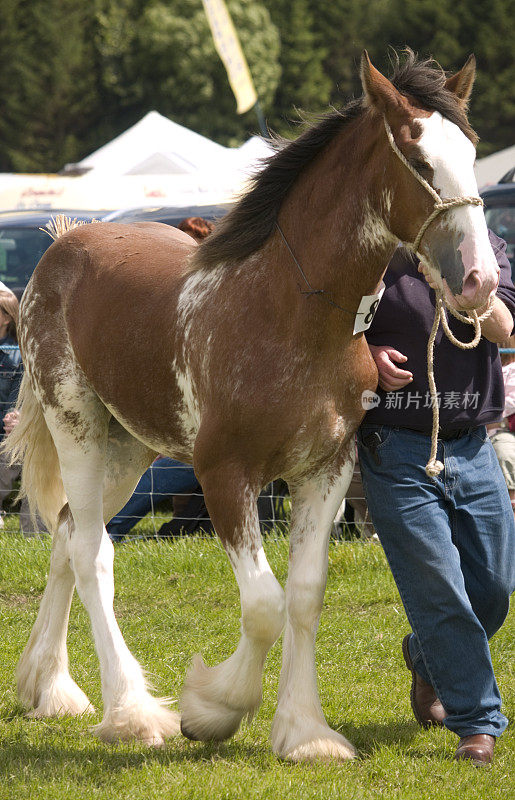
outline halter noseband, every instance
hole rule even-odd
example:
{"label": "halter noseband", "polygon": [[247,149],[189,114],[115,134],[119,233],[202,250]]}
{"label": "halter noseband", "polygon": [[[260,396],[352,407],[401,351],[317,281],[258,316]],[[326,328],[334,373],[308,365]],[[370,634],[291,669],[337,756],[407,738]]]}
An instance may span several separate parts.
{"label": "halter noseband", "polygon": [[395,142],[392,131],[385,117],[383,117],[386,133],[390,144],[394,152],[422,186],[429,192],[435,201],[434,209],[422,225],[413,243],[404,242],[403,244],[415,253],[417,253],[422,239],[427,229],[438,215],[454,207],[468,205],[485,206],[481,198],[473,196],[456,197],[443,200],[435,190],[408,161]]}

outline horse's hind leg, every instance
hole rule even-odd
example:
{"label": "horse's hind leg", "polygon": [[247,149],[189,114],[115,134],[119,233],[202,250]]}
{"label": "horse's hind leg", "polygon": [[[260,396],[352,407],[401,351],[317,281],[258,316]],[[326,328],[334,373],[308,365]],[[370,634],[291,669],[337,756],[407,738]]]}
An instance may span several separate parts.
{"label": "horse's hind leg", "polygon": [[271,571],[262,546],[256,502],[258,492],[251,488],[236,467],[227,467],[199,475],[211,518],[228,554],[240,589],[241,605],[241,636],[235,652],[225,661],[213,667],[206,667],[200,655],[195,657],[186,677],[180,702],[181,712],[181,730],[189,738],[203,740],[223,740],[234,734],[243,718],[253,716],[261,701],[262,691],[262,670],[267,653],[282,631],[285,616],[284,593]]}
{"label": "horse's hind leg", "polygon": [[68,509],[60,514],[58,526],[54,534],[48,580],[40,606],[37,619],[16,670],[18,694],[20,700],[25,707],[34,709],[28,715],[34,717],[46,717],[90,713],[94,710],[84,692],[78,687],[69,674],[66,638],[69,614],[75,583],[74,573],[69,564],[68,544],[69,530]]}
{"label": "horse's hind leg", "polygon": [[[46,717],[92,713],[94,709],[86,696],[69,675],[66,640],[69,612],[75,585],[75,576],[70,564],[70,539],[74,530],[74,522],[67,503],[61,511],[52,540],[52,550],[48,579],[37,617],[28,642],[18,663],[16,672],[19,699],[25,707],[33,709],[28,715],[34,717]],[[109,438],[107,447],[104,486],[104,517],[106,521],[123,506],[132,493],[141,473],[153,459],[154,453],[138,442],[112,418],[109,425]]]}
{"label": "horse's hind leg", "polygon": [[[105,530],[103,518],[103,495],[114,497],[118,494],[113,488],[105,486],[109,415],[99,401],[92,396],[86,397],[83,386],[80,405],[75,397],[73,416],[47,409],[46,418],[59,455],[62,477],[73,521],[70,532],[68,551],[79,595],[90,616],[96,648],[100,661],[104,710],[103,721],[95,728],[98,735],[105,740],[137,738],[156,746],[162,745],[164,737],[177,733],[179,729],[178,717],[161,701],[150,695],[141,667],[126,646],[114,615],[113,546]],[[117,501],[123,503],[126,498],[122,491]],[[132,489],[137,481],[132,476],[130,482]]]}
{"label": "horse's hind leg", "polygon": [[290,540],[290,564],[286,590],[288,616],[283,643],[283,662],[279,690],[278,704],[272,727],[272,744],[274,752],[281,757],[296,761],[323,759],[346,760],[355,756],[354,748],[342,735],[330,729],[325,719],[318,696],[315,655],[315,636],[322,607],[327,575],[328,544],[333,520],[354,471],[352,458],[336,474],[317,476],[300,486],[290,486],[292,497],[292,518]]}

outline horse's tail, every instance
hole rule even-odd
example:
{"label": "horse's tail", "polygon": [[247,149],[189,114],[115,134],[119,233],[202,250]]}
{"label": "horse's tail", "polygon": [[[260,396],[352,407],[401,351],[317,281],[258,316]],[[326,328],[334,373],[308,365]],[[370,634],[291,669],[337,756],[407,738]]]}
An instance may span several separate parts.
{"label": "horse's tail", "polygon": [[25,373],[22,380],[17,405],[20,415],[19,421],[1,445],[2,452],[9,454],[11,464],[22,464],[21,486],[18,496],[28,498],[34,525],[36,523],[36,514],[40,515],[48,530],[53,533],[56,528],[59,513],[66,501],[57,452],[43,414],[42,406],[38,401],[30,383],[29,377]]}
{"label": "horse's tail", "polygon": [[[19,420],[12,432],[6,437],[0,446],[0,452],[8,455],[11,464],[22,464],[21,484],[17,499],[27,497],[31,512],[33,525],[37,527],[36,514],[40,516],[49,531],[53,533],[56,528],[60,510],[67,502],[62,481],[57,451],[44,417],[42,407],[36,397],[26,372],[23,377],[16,406],[20,414]],[[55,241],[70,230],[86,223],[80,220],[57,214],[46,226],[48,235]]]}
{"label": "horse's tail", "polygon": [[[42,229],[55,241],[62,236],[68,231],[86,224],[90,224],[88,222],[69,217],[63,214],[58,214],[48,222],[45,229]],[[99,220],[92,219],[91,223],[97,222]]]}

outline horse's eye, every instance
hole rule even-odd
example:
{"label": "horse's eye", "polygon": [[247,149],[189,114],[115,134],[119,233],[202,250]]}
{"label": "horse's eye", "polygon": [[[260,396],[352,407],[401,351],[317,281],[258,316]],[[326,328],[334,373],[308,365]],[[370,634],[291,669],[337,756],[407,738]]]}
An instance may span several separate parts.
{"label": "horse's eye", "polygon": [[425,176],[431,173],[431,166],[426,162],[422,160],[418,159],[414,159],[410,161],[410,162],[413,167],[420,173]]}

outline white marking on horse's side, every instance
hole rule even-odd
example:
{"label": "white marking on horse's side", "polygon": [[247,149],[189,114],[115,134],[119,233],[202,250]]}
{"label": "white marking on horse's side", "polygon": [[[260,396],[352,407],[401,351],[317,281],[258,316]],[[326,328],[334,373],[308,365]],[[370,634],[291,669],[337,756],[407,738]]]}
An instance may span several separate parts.
{"label": "white marking on horse's side", "polygon": [[191,327],[199,312],[199,307],[209,299],[214,302],[213,296],[223,281],[225,267],[221,266],[210,270],[202,269],[191,273],[186,279],[177,302],[177,310],[178,328],[181,332],[184,344],[186,347],[191,331]]}
{"label": "white marking on horse's side", "polygon": [[[176,409],[180,422],[183,436],[188,444],[192,449],[200,423],[200,410],[197,391],[193,378],[190,361],[190,341],[194,334],[194,322],[202,318],[201,306],[208,301],[218,303],[217,290],[223,281],[224,275],[223,266],[210,270],[201,270],[191,273],[186,280],[178,298],[177,309],[177,325],[178,335],[183,339],[179,349],[183,367],[179,367],[179,359],[174,359],[173,368],[177,383],[182,395],[183,403],[182,407]],[[207,376],[212,335],[211,333],[201,347],[195,347],[196,352],[201,352],[203,376]]]}
{"label": "white marking on horse's side", "polygon": [[177,383],[183,398],[183,403],[182,407],[176,409],[180,422],[183,435],[188,445],[192,448],[197,434],[200,423],[200,410],[190,368],[187,360],[185,359],[186,368],[183,372],[178,368],[176,360],[173,365]]}
{"label": "white marking on horse's side", "polygon": [[388,214],[390,212],[393,200],[393,192],[387,188],[382,189],[381,197],[382,205],[385,214]]}
{"label": "white marking on horse's side", "polygon": [[364,204],[364,215],[363,220],[357,234],[360,244],[365,248],[369,250],[397,243],[396,237],[389,231],[385,222],[378,213],[371,208],[369,201]]}

